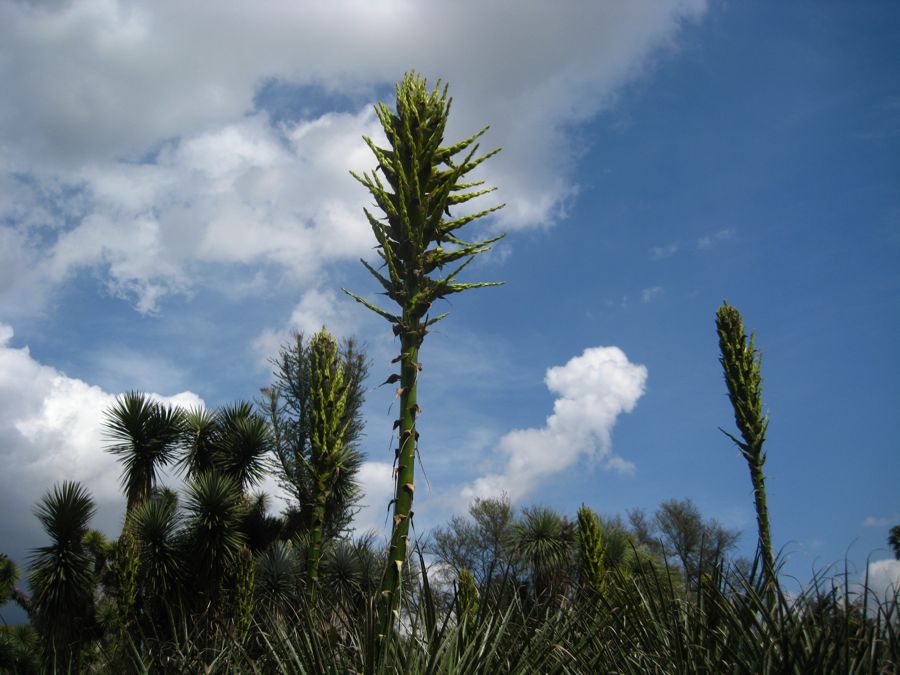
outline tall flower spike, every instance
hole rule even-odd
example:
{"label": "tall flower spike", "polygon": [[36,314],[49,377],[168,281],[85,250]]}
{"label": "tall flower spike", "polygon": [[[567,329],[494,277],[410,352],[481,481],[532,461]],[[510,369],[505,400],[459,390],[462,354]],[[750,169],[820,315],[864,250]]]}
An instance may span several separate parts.
{"label": "tall flower spike", "polygon": [[503,204],[458,217],[450,216],[451,208],[492,192],[494,188],[481,188],[481,181],[466,182],[464,177],[499,150],[479,155],[477,142],[487,128],[456,144],[444,145],[444,132],[451,107],[446,85],[429,91],[427,81],[412,71],[397,85],[395,112],[381,102],[374,107],[390,147],[381,148],[369,137],[364,138],[379,164],[374,172],[352,175],[369,190],[382,214],[381,218],[367,210],[363,210],[378,243],[381,269],[361,261],[399,309],[393,314],[344,289],[349,295],[390,322],[396,335],[400,336],[400,447],[397,462],[393,525],[388,562],[383,580],[379,613],[382,636],[388,632],[399,609],[401,569],[406,556],[414,488],[414,464],[416,449],[417,374],[420,366],[418,352],[429,326],[447,315],[432,316],[428,313],[434,302],[469,289],[497,285],[501,282],[461,283],[456,276],[477,255],[488,250],[503,234],[480,241],[466,242],[455,236],[462,227],[502,208]]}
{"label": "tall flower spike", "polygon": [[763,467],[766,460],[763,446],[768,425],[768,416],[763,413],[762,395],[761,358],[754,345],[755,336],[748,337],[745,333],[741,315],[737,309],[724,302],[715,315],[721,356],[719,360],[722,366],[729,397],[734,413],[736,425],[741,435],[740,439],[722,429],[723,433],[735,443],[748,464],[752,481],[758,528],[759,553],[762,559],[764,576],[767,588],[767,597],[774,598],[775,567],[769,523]]}

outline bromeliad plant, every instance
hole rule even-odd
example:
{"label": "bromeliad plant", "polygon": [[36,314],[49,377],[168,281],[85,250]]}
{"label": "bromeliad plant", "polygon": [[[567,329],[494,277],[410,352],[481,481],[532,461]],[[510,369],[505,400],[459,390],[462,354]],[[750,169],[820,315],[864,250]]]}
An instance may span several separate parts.
{"label": "bromeliad plant", "polygon": [[[396,482],[391,541],[379,604],[382,635],[388,632],[398,611],[402,567],[406,558],[414,489],[414,465],[417,442],[417,380],[420,369],[419,350],[429,327],[447,315],[430,316],[429,311],[434,302],[456,293],[499,283],[459,283],[456,277],[462,269],[504,235],[470,243],[456,237],[461,227],[503,207],[499,205],[455,218],[450,215],[450,208],[491,192],[495,188],[481,188],[483,181],[465,182],[463,178],[499,149],[479,156],[477,140],[488,128],[454,145],[445,145],[443,137],[450,107],[446,86],[429,91],[426,80],[410,72],[396,88],[396,112],[380,102],[375,109],[390,147],[380,148],[368,137],[363,138],[379,162],[373,173],[351,174],[368,189],[384,216],[380,219],[365,209],[366,216],[378,242],[378,252],[384,264],[381,272],[362,260],[362,264],[379,281],[386,295],[400,307],[394,315],[345,290],[352,297],[390,322],[400,341],[400,373],[390,376],[388,383],[399,382],[400,415],[396,425],[399,429],[399,447],[396,451]],[[445,273],[445,266],[460,262],[453,270]]]}

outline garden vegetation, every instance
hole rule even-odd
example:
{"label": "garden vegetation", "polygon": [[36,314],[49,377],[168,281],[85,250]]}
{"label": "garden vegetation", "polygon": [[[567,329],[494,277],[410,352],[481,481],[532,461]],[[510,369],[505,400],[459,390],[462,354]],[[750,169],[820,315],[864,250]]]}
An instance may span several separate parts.
{"label": "garden vegetation", "polygon": [[[352,297],[387,320],[401,345],[389,383],[398,385],[391,532],[385,546],[372,534],[352,536],[352,523],[359,497],[361,411],[370,361],[355,341],[339,342],[324,328],[313,336],[294,335],[273,360],[274,379],[257,401],[240,401],[215,410],[167,406],[138,391],[122,394],[105,414],[106,449],[120,460],[126,509],[115,540],[90,527],[95,503],[82,485],[65,481],[53,486],[34,508],[48,541],[30,556],[25,592],[17,565],[0,555],[0,604],[14,600],[29,616],[26,626],[0,626],[0,671],[16,673],[872,673],[898,672],[898,597],[880,597],[842,575],[819,575],[801,592],[784,591],[771,534],[763,471],[768,418],[763,409],[761,359],[737,309],[725,303],[714,316],[726,391],[734,411],[736,430],[722,429],[748,464],[756,514],[758,551],[752,561],[732,557],[739,534],[704,516],[688,498],[663,500],[653,514],[635,509],[623,517],[602,517],[585,504],[570,516],[541,506],[515,506],[503,495],[473,501],[469,509],[421,539],[413,538],[415,471],[419,450],[417,390],[428,328],[447,315],[431,313],[436,300],[491,284],[458,282],[458,273],[500,238],[464,240],[461,229],[503,206],[493,205],[451,216],[456,207],[489,195],[493,189],[466,177],[498,151],[478,154],[481,132],[452,145],[443,138],[451,106],[446,90],[410,72],[397,86],[395,107],[376,106],[388,146],[365,139],[377,162],[377,170],[356,177],[374,197],[379,213],[364,212],[378,242],[379,268],[362,261],[395,308],[382,309],[357,294]],[[290,498],[290,507],[275,517],[258,485],[270,471]],[[168,469],[185,479],[178,493],[160,484],[161,471]],[[900,528],[892,529],[889,540],[900,558]]]}

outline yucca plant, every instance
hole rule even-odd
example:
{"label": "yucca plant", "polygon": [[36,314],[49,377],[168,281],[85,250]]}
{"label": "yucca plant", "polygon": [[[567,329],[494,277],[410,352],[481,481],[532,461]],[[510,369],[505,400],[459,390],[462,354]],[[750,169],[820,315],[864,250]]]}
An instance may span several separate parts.
{"label": "yucca plant", "polygon": [[36,507],[35,513],[51,540],[51,544],[34,550],[28,580],[32,590],[32,611],[35,625],[42,637],[46,664],[52,668],[76,666],[82,643],[90,636],[94,625],[94,592],[96,585],[92,559],[82,542],[95,509],[94,502],[83,486],[74,482],[65,481],[52,489]]}
{"label": "yucca plant", "polygon": [[33,626],[27,625],[11,626],[3,623],[0,627],[0,672],[11,673],[18,675],[36,675],[41,672],[40,663],[38,656],[40,652],[40,638]]}
{"label": "yucca plant", "polygon": [[159,471],[175,458],[176,444],[182,434],[182,414],[179,408],[163,405],[154,401],[144,393],[132,391],[117,398],[115,404],[105,412],[104,431],[111,444],[106,449],[118,457],[123,465],[122,485],[127,499],[127,514],[131,513],[140,503],[149,497],[157,482]]}
{"label": "yucca plant", "polygon": [[245,534],[241,531],[240,524],[246,505],[239,487],[231,477],[214,471],[203,473],[188,484],[185,501],[188,555],[196,590],[212,600],[218,599],[225,576],[234,570],[246,542]]}
{"label": "yucca plant", "polygon": [[220,408],[216,416],[216,424],[219,430],[214,443],[215,450],[214,457],[217,470],[231,478],[242,493],[258,484],[265,474],[268,453],[271,447],[271,439],[266,419],[255,413],[251,403],[244,401]]}
{"label": "yucca plant", "polygon": [[[406,557],[415,483],[414,467],[417,444],[416,417],[420,411],[417,401],[417,382],[421,367],[419,351],[429,327],[446,315],[430,316],[432,304],[454,293],[497,283],[458,283],[456,275],[480,253],[487,251],[501,236],[470,243],[456,237],[460,228],[496,210],[502,205],[455,218],[450,215],[450,208],[491,192],[493,188],[476,189],[484,182],[464,182],[464,177],[498,150],[478,156],[477,140],[487,128],[458,143],[445,146],[444,133],[450,109],[446,86],[429,91],[426,80],[415,73],[408,73],[396,88],[396,108],[394,112],[381,102],[374,107],[390,147],[379,147],[368,137],[363,138],[379,162],[375,172],[352,175],[368,189],[383,215],[380,219],[366,209],[366,216],[378,243],[378,252],[383,262],[382,272],[362,260],[367,270],[378,280],[386,295],[398,305],[399,313],[391,313],[348,291],[352,297],[390,322],[400,341],[400,373],[391,376],[387,382],[399,382],[400,413],[396,425],[399,429],[399,446],[396,451],[396,479],[391,537],[380,602],[382,634],[387,634],[398,612],[402,566]],[[445,266],[462,261],[456,268],[444,273]]]}
{"label": "yucca plant", "polygon": [[217,456],[221,442],[221,430],[215,413],[204,407],[199,406],[187,409],[183,414],[182,435],[180,439],[182,457],[179,461],[179,465],[185,472],[188,479],[195,477],[204,472],[217,468]]}
{"label": "yucca plant", "polygon": [[776,572],[770,530],[763,469],[766,459],[763,446],[768,425],[768,415],[763,413],[762,397],[761,356],[755,348],[755,335],[747,336],[744,330],[742,318],[737,309],[724,302],[716,314],[716,327],[719,338],[720,358],[728,393],[741,439],[722,429],[723,433],[734,442],[747,462],[752,482],[758,530],[758,544],[765,578],[770,585],[776,583]]}
{"label": "yucca plant", "polygon": [[185,566],[183,543],[180,538],[182,522],[177,506],[177,500],[160,495],[146,501],[135,511],[128,534],[134,538],[136,549],[134,553],[129,553],[126,560],[134,556],[139,562],[138,580],[144,596],[153,604],[171,602],[175,600],[184,580]]}
{"label": "yucca plant", "polygon": [[573,539],[572,525],[552,509],[544,507],[531,507],[523,510],[521,520],[513,527],[513,551],[530,573],[535,602],[541,606],[549,605],[555,595],[562,591],[569,578]]}

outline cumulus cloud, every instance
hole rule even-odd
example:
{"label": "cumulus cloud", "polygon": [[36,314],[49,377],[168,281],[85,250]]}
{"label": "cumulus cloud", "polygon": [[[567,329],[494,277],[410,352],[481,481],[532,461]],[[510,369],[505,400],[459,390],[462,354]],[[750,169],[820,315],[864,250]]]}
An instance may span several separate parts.
{"label": "cumulus cloud", "polygon": [[[369,255],[375,240],[360,215],[365,195],[346,171],[368,169],[368,150],[358,141],[361,134],[379,136],[372,111],[364,110],[356,114],[335,113],[275,128],[263,112],[220,128],[164,145],[153,164],[104,162],[87,165],[79,173],[81,184],[71,188],[89,202],[88,212],[74,227],[62,229],[44,251],[30,250],[30,257],[39,257],[43,280],[59,284],[80,268],[105,268],[107,286],[113,294],[132,299],[140,311],[153,312],[166,294],[190,292],[197,270],[208,264],[228,265],[275,264],[297,280],[308,281],[329,261]],[[253,289],[239,284],[231,292],[242,296]],[[12,242],[28,252],[27,242]]]}
{"label": "cumulus cloud", "polygon": [[460,138],[493,121],[486,143],[505,148],[488,169],[508,206],[499,216],[502,227],[544,226],[562,217],[578,186],[573,180],[572,163],[583,152],[566,130],[609,106],[620,86],[640,73],[659,51],[673,45],[682,24],[701,16],[704,0],[636,0],[627,3],[589,0],[558,6],[532,0],[517,3],[433,2],[232,3],[223,11],[166,0],[145,4],[122,0],[87,0],[73,3],[0,3],[0,78],[5,94],[0,103],[0,226],[16,257],[37,274],[0,277],[0,292],[8,285],[4,307],[16,307],[21,297],[37,298],[82,267],[100,271],[111,292],[133,299],[139,311],[153,312],[168,293],[188,293],[206,265],[275,264],[286,268],[302,282],[331,260],[361,255],[371,241],[359,208],[366,195],[345,173],[371,164],[359,135],[376,131],[369,107],[274,123],[256,96],[267,82],[287,82],[367,100],[411,66],[452,83],[455,103],[449,134]]}
{"label": "cumulus cloud", "polygon": [[254,339],[252,347],[262,364],[267,364],[269,359],[278,353],[280,347],[288,341],[292,332],[297,331],[307,336],[313,335],[324,326],[334,335],[340,338],[353,336],[361,322],[361,314],[355,302],[342,293],[338,293],[331,289],[311,288],[303,293],[301,299],[292,311],[286,326],[278,328],[266,328]]}
{"label": "cumulus cloud", "polygon": [[868,582],[869,588],[874,595],[883,601],[894,598],[896,593],[900,592],[900,560],[892,559],[885,559],[881,560],[871,561],[868,565]]}
{"label": "cumulus cloud", "polygon": [[[93,495],[102,513],[98,520],[109,525],[116,523],[125,505],[119,485],[121,467],[112,455],[104,451],[105,442],[102,429],[103,412],[114,403],[116,395],[34,360],[27,347],[14,347],[10,344],[14,335],[11,326],[0,323],[0,458],[5,469],[0,474],[0,511],[4,516],[0,524],[0,539],[9,553],[35,545],[36,522],[29,509],[54,483],[64,480],[81,481]],[[196,394],[186,391],[170,396],[153,395],[158,401],[184,406],[202,404]]]}
{"label": "cumulus cloud", "polygon": [[544,480],[571,467],[583,457],[602,462],[605,468],[630,473],[634,471],[634,464],[611,454],[611,434],[618,416],[631,411],[644,392],[647,373],[646,366],[632,363],[618,347],[595,347],[587,349],[564,365],[548,369],[545,379],[546,386],[559,397],[554,402],[553,414],[548,417],[544,427],[514,430],[504,435],[498,445],[499,455],[507,457],[504,469],[480,477],[462,489],[461,496],[466,502],[476,497],[495,496],[505,491],[515,501],[528,494]]}
{"label": "cumulus cloud", "polygon": [[373,461],[364,461],[361,466],[357,477],[361,485],[364,496],[359,506],[360,509],[353,521],[353,527],[354,531],[361,534],[369,531],[384,532],[386,524],[390,526],[388,507],[394,493],[394,487],[393,466],[389,463]]}

